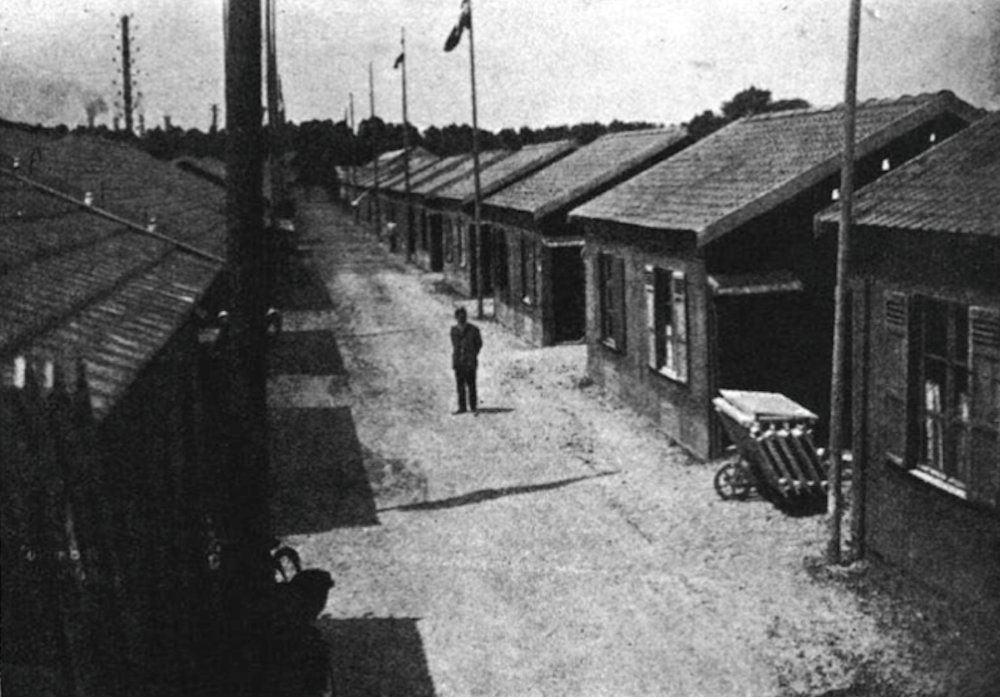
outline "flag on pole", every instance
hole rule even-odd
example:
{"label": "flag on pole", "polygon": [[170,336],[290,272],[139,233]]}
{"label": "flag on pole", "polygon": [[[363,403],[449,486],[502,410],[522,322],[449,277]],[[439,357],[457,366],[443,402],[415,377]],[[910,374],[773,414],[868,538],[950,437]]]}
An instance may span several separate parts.
{"label": "flag on pole", "polygon": [[393,65],[393,69],[397,69],[405,62],[405,53],[400,53],[396,59]]}
{"label": "flag on pole", "polygon": [[449,52],[456,48],[460,42],[463,32],[466,28],[471,29],[471,10],[469,0],[462,0],[460,17],[456,24],[452,29],[445,43],[444,48],[445,52]]}

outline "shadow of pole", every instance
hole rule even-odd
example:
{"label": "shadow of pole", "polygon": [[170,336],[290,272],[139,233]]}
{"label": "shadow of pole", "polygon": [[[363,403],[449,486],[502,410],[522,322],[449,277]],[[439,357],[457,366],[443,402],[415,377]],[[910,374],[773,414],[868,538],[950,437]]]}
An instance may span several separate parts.
{"label": "shadow of pole", "polygon": [[315,624],[329,647],[331,677],[333,684],[333,693],[339,697],[434,697],[435,691],[415,618],[362,618],[340,619],[322,618]]}
{"label": "shadow of pole", "polygon": [[609,471],[592,475],[575,477],[541,484],[507,487],[496,489],[485,489],[450,498],[402,505],[377,509],[381,512],[392,510],[407,511],[440,510],[476,504],[509,496],[556,489],[587,480],[614,475],[618,471]]}

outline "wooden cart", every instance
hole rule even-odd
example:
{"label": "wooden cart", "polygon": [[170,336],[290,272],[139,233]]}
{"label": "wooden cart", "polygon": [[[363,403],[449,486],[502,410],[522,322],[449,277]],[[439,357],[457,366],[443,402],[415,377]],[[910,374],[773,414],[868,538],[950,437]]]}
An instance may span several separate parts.
{"label": "wooden cart", "polygon": [[746,498],[754,487],[765,497],[780,505],[816,507],[825,504],[827,487],[827,467],[821,460],[812,440],[812,430],[818,419],[816,415],[785,396],[777,393],[720,390],[720,397],[713,400],[714,406],[739,455],[739,460],[727,462],[715,475],[715,489],[723,499]]}

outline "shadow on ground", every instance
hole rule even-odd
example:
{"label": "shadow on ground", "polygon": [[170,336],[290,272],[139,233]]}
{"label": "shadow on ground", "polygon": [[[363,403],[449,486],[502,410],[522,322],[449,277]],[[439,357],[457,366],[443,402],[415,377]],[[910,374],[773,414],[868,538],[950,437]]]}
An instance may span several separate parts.
{"label": "shadow on ground", "polygon": [[343,358],[338,346],[334,332],[327,330],[283,332],[274,337],[269,348],[268,368],[270,375],[346,375]]}
{"label": "shadow on ground", "polygon": [[560,488],[586,480],[613,475],[618,472],[602,472],[594,475],[575,477],[541,484],[485,489],[479,490],[458,496],[444,499],[399,505],[391,508],[386,507],[378,509],[382,511],[390,510],[411,511],[436,510],[454,508],[468,505],[472,505],[509,496],[532,493]]}
{"label": "shadow on ground", "polygon": [[497,414],[510,413],[514,411],[512,408],[502,407],[481,407],[477,409],[477,413],[481,415],[488,414]]}
{"label": "shadow on ground", "polygon": [[334,694],[340,697],[433,697],[435,693],[416,619],[412,618],[370,618],[342,619],[320,618],[317,625],[329,647]]}
{"label": "shadow on ground", "polygon": [[271,468],[272,489],[271,508],[273,532],[277,536],[316,533],[342,527],[379,525],[372,490],[365,471],[363,454],[350,406],[328,408],[297,408],[271,409],[270,414]]}
{"label": "shadow on ground", "polygon": [[310,263],[310,255],[305,251],[294,250],[280,255],[276,264],[272,303],[275,308],[286,311],[319,311],[333,309],[333,303],[330,295],[318,272]]}

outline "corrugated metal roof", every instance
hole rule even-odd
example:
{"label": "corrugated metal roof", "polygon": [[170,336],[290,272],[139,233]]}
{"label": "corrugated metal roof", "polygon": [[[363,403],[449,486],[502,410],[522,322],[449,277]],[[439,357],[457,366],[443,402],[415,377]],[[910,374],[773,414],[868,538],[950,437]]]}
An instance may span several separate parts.
{"label": "corrugated metal roof", "polygon": [[679,147],[686,137],[684,129],[658,129],[652,130],[623,132],[605,135],[555,163],[491,196],[486,202],[490,206],[513,209],[531,213],[536,219],[562,208],[568,207],[626,172],[654,162],[672,149]]}
{"label": "corrugated metal roof", "polygon": [[[410,192],[415,192],[417,187],[434,178],[453,169],[471,156],[467,154],[459,154],[440,159],[423,166],[418,163],[411,162],[410,171]],[[389,181],[383,186],[383,190],[389,190],[399,193],[405,193],[406,187],[405,172],[396,176],[393,180]]]}
{"label": "corrugated metal roof", "polygon": [[[378,159],[379,186],[390,178],[402,171],[404,161],[403,150],[399,150],[382,154]],[[357,186],[367,188],[373,186],[375,171],[373,162],[357,169]],[[437,161],[439,158],[423,148],[417,147],[410,149],[411,166],[414,160],[422,162],[428,160]]]}
{"label": "corrugated metal roof", "polygon": [[[158,231],[185,243],[196,244],[208,252],[222,256],[225,250],[225,191],[219,187],[206,185],[203,180],[168,163],[156,159],[126,144],[83,136],[70,136],[41,147],[41,157],[35,162],[31,177],[80,198],[87,192],[93,192],[94,204],[141,224],[146,224],[151,218],[155,218]],[[20,173],[30,176],[23,168]]]}
{"label": "corrugated metal roof", "polygon": [[[854,223],[860,225],[992,236],[1000,236],[1000,113],[993,113],[860,190],[854,200]],[[827,209],[816,217],[820,224],[838,225],[839,221],[839,204]]]}
{"label": "corrugated metal roof", "polygon": [[[577,148],[576,142],[565,140],[526,146],[480,171],[480,185],[482,196],[487,197],[571,153]],[[474,178],[470,177],[458,181],[436,192],[436,198],[458,202],[463,206],[473,203],[475,196]]]}
{"label": "corrugated metal roof", "polygon": [[[401,158],[383,171],[380,167],[378,185],[380,190],[391,189],[405,180],[406,161]],[[434,165],[441,160],[437,156],[429,153],[411,153],[408,165],[411,177]],[[373,188],[374,178],[366,185]]]}
{"label": "corrugated metal roof", "polygon": [[[731,124],[574,210],[570,217],[615,221],[654,229],[694,231],[703,245],[833,174],[840,166],[843,126],[843,107],[838,108],[793,110],[747,117]],[[857,105],[858,158],[883,146],[894,138],[948,111],[972,121],[977,111],[948,92],[889,100],[873,100]]]}
{"label": "corrugated metal roof", "polygon": [[[221,270],[221,265],[177,248],[173,243],[148,237],[95,213],[94,209],[65,202],[8,176],[0,176],[0,224],[5,232],[0,238],[0,356],[7,361],[20,354],[40,359],[83,360],[98,417],[107,413],[153,356],[173,337]],[[29,171],[24,162],[17,173],[43,179],[50,185],[77,196],[88,190],[98,194],[101,206],[127,218],[136,212],[155,211],[160,231],[202,248],[223,251],[225,244],[224,191],[126,145],[85,137],[71,137],[45,145]]]}
{"label": "corrugated metal roof", "polygon": [[[470,155],[456,167],[441,175],[423,183],[417,192],[427,198],[437,197],[439,192],[443,191],[466,180],[474,187],[474,159]],[[504,150],[481,152],[479,156],[480,176],[488,168],[494,164],[511,156],[514,151]]]}

